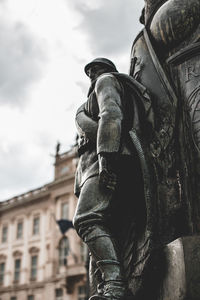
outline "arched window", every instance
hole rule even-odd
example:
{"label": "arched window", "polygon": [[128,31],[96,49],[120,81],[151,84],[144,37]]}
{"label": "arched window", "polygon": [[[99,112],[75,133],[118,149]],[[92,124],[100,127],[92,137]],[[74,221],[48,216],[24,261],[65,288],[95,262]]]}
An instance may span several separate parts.
{"label": "arched window", "polygon": [[66,258],[69,252],[69,242],[67,237],[63,237],[60,242],[59,245],[59,265],[62,266],[67,265],[67,258]]}

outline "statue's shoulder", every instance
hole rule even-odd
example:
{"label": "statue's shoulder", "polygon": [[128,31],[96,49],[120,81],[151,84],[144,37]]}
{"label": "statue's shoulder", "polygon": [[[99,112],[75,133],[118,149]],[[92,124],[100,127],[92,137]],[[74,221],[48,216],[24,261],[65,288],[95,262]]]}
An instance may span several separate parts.
{"label": "statue's shoulder", "polygon": [[129,74],[116,72],[112,72],[110,73],[105,73],[98,78],[98,83],[100,82],[105,83],[103,82],[110,84],[119,84],[123,86],[124,85],[129,84],[134,84],[136,81],[133,77],[128,75]]}
{"label": "statue's shoulder", "polygon": [[114,80],[115,82],[116,78],[114,75],[114,72],[110,72],[112,73],[104,73],[98,77],[96,84],[100,82],[101,81],[106,81],[104,82],[109,81],[113,81]]}
{"label": "statue's shoulder", "polygon": [[101,75],[100,75],[97,80],[97,82],[96,80],[95,90],[98,91],[104,88],[109,87],[113,87],[117,89],[121,90],[121,84],[118,79],[114,74],[115,73],[105,73]]}

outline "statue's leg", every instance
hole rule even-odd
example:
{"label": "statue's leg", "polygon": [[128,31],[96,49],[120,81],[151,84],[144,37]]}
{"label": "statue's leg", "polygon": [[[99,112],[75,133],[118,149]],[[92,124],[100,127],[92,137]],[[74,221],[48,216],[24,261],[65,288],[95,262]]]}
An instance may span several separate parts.
{"label": "statue's leg", "polygon": [[80,236],[87,245],[97,265],[101,272],[102,279],[104,283],[104,289],[103,296],[107,299],[123,299],[125,292],[125,285],[123,280],[124,278],[122,272],[120,260],[117,247],[114,238],[112,237],[107,225],[110,213],[110,208],[113,196],[111,191],[107,190],[101,190],[99,184],[99,178],[97,176],[88,179],[82,187],[76,211],[74,219],[74,226]]}
{"label": "statue's leg", "polygon": [[90,252],[89,272],[89,278],[90,296],[94,295],[98,293],[99,294],[103,294],[103,284],[101,272],[98,266],[97,265],[95,260],[91,254]]}

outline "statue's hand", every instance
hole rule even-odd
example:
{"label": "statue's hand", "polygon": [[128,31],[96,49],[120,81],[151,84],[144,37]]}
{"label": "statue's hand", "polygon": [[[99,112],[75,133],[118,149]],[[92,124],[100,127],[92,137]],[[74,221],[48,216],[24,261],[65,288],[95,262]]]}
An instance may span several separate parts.
{"label": "statue's hand", "polygon": [[100,174],[99,173],[100,182],[100,186],[103,188],[109,189],[110,190],[115,191],[117,182],[117,176],[113,173],[109,172],[106,170],[102,170]]}
{"label": "statue's hand", "polygon": [[115,173],[113,171],[111,165],[112,165],[110,159],[109,161],[109,156],[101,155],[100,153],[99,158],[99,178],[100,186],[105,189],[110,189],[108,190],[114,191],[116,188],[117,181],[117,177]]}

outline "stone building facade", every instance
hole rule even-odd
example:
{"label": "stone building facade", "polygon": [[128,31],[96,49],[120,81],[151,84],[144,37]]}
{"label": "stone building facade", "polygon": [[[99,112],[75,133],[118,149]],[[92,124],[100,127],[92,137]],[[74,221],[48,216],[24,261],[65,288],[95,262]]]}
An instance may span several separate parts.
{"label": "stone building facade", "polygon": [[86,296],[86,292],[87,282],[85,265],[87,256],[87,250],[85,245],[81,241],[72,227],[63,236],[56,221],[62,219],[72,220],[77,200],[73,193],[74,176],[77,160],[75,150],[73,149],[67,153],[61,154],[57,153],[55,163],[55,177],[53,182],[34,190],[0,203],[0,300],[84,300]]}

